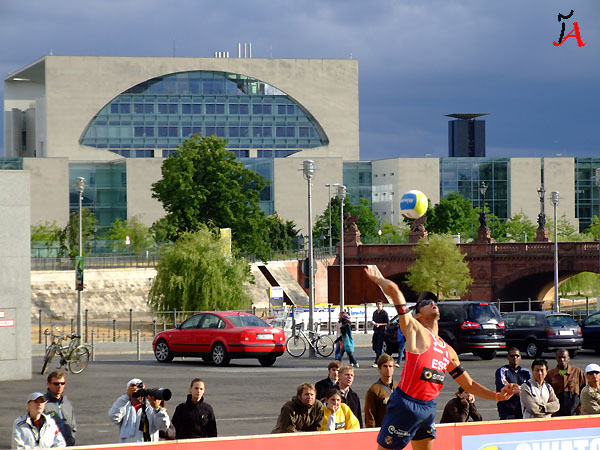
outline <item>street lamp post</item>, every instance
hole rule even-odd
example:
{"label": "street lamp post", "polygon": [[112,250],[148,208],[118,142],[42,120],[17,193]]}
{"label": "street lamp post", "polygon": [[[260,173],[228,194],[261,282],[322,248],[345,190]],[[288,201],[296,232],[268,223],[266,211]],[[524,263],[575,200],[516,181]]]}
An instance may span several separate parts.
{"label": "street lamp post", "polygon": [[328,183],[324,185],[329,188],[329,193],[328,199],[329,219],[329,247],[332,248],[332,220],[331,199],[331,187],[336,185]]}
{"label": "street lamp post", "polygon": [[[81,259],[83,255],[82,238],[82,203],[83,195],[85,184],[85,178],[81,177],[77,177],[75,180],[75,187],[78,193],[79,219],[79,258]],[[82,336],[82,303],[81,299],[82,285],[77,291],[77,335]],[[77,272],[77,266],[76,269]]]}
{"label": "street lamp post", "polygon": [[554,212],[554,286],[555,308],[556,312],[560,312],[560,302],[558,294],[558,254],[557,231],[557,208],[559,201],[559,192],[554,190],[551,194],[551,199],[553,204]]}
{"label": "street lamp post", "polygon": [[[309,320],[308,327],[311,332],[314,328],[314,299],[315,293],[314,280],[315,282],[313,266],[314,268],[314,250],[313,241],[312,218],[312,205],[311,180],[314,174],[314,162],[311,160],[303,160],[303,177],[307,180],[308,192],[308,215],[309,247],[308,251],[309,265]],[[309,350],[309,355],[315,357],[315,351],[312,346]]]}
{"label": "street lamp post", "polygon": [[480,219],[480,223],[483,228],[487,228],[487,215],[485,209],[485,195],[488,187],[483,180],[479,188],[481,196],[480,204],[481,208]]}
{"label": "street lamp post", "polygon": [[342,185],[337,185],[337,194],[340,201],[340,302],[340,312],[344,311],[344,214],[343,210],[344,200],[346,196],[346,186]]}
{"label": "street lamp post", "polygon": [[[598,238],[599,248],[599,275],[600,273],[600,168],[596,168],[595,171],[595,181],[596,185],[598,188],[598,193],[599,209],[598,218],[599,224],[598,222],[599,228]],[[597,311],[598,309],[598,299],[600,296],[598,293],[597,298],[596,305]]]}

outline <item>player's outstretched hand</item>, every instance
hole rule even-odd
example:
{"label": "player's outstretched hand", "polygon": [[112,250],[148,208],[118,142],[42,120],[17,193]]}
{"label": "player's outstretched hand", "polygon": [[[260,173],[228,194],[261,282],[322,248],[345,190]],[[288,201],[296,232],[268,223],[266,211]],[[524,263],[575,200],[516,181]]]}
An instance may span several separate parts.
{"label": "player's outstretched hand", "polygon": [[500,392],[500,396],[503,397],[501,401],[505,401],[512,397],[515,393],[519,393],[520,392],[520,388],[518,384],[505,382],[505,385]]}

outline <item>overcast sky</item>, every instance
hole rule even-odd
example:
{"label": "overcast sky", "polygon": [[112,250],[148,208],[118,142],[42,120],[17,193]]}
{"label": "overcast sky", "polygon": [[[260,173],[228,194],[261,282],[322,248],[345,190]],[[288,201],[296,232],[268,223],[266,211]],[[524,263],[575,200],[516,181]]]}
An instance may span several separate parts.
{"label": "overcast sky", "polygon": [[[358,58],[359,72],[361,160],[411,156],[447,156],[447,113],[486,112],[487,156],[600,156],[598,140],[600,121],[600,1],[596,0],[297,0],[209,0],[0,0],[0,73],[4,76],[45,55],[162,56],[175,56],[188,57],[211,57],[215,51],[228,51],[237,56],[237,42],[252,42],[254,58]],[[567,14],[574,9],[573,17],[564,21],[566,36],[577,22],[585,46],[579,48],[575,38],[569,38],[559,47],[552,46],[562,31],[557,13]]]}

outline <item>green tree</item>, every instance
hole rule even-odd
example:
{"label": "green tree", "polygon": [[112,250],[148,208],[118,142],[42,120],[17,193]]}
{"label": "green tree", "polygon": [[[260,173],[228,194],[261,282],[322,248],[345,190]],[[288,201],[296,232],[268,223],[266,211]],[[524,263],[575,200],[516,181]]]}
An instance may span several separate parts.
{"label": "green tree", "polygon": [[597,239],[599,235],[599,220],[597,215],[593,215],[592,221],[590,225],[585,231],[586,234],[594,237],[594,239]]}
{"label": "green tree", "polygon": [[[594,241],[594,236],[583,233],[579,233],[575,226],[567,219],[566,214],[563,214],[558,220],[557,231],[557,237],[559,242],[586,241]],[[554,223],[553,219],[549,219],[547,223],[548,233],[550,241],[554,242]]]}
{"label": "green tree", "polygon": [[433,207],[428,208],[426,215],[427,220],[425,226],[429,233],[440,234],[461,234],[462,237],[473,237],[476,233],[476,231],[479,226],[477,213],[470,201],[457,193],[452,192],[441,199],[440,202]]}
{"label": "green tree", "polygon": [[183,232],[199,230],[201,225],[205,224],[215,228],[231,228],[233,241],[239,250],[265,258],[269,253],[269,246],[266,241],[265,226],[266,216],[259,207],[259,194],[268,185],[268,181],[239,162],[233,153],[225,149],[225,140],[215,137],[201,137],[195,134],[182,143],[178,150],[166,158],[162,167],[162,179],[152,185],[153,197],[160,201],[167,213],[152,228],[160,240],[176,240]]}
{"label": "green tree", "polygon": [[61,238],[62,230],[56,223],[56,221],[48,222],[50,221],[44,221],[35,226],[33,224],[31,227],[31,239],[32,243],[36,242],[45,246],[48,247],[56,243],[59,243]]}
{"label": "green tree", "polygon": [[224,253],[220,240],[207,226],[200,224],[196,232],[183,232],[173,246],[164,247],[157,266],[157,273],[149,293],[149,304],[156,311],[168,311],[175,309],[187,311],[210,310],[247,309],[251,304],[251,300],[244,290],[244,283],[254,282],[246,259],[234,256],[230,257]]}
{"label": "green tree", "polygon": [[153,242],[149,228],[139,221],[138,217],[135,216],[129,221],[118,218],[114,221],[108,233],[108,238],[113,241],[113,244],[116,251],[121,252],[127,251],[126,242],[126,237],[129,236],[130,242],[130,251],[134,253],[140,253],[149,248]]}
{"label": "green tree", "polygon": [[276,214],[271,215],[266,218],[266,226],[267,242],[269,242],[273,251],[286,251],[295,249],[295,240],[297,237],[298,232],[296,228],[296,224],[292,221],[287,221],[281,218]]}
{"label": "green tree", "polygon": [[428,243],[421,239],[414,250],[419,257],[409,268],[406,284],[415,292],[428,291],[434,292],[440,298],[459,297],[465,292],[473,282],[468,265],[459,249],[450,236],[446,235],[430,235]]}
{"label": "green tree", "polygon": [[[60,238],[61,252],[72,257],[79,255],[79,212],[70,212],[68,223],[62,231]],[[82,239],[83,255],[88,254],[91,249],[91,242],[95,235],[97,220],[94,213],[89,208],[82,208],[81,214],[82,216]]]}
{"label": "green tree", "polygon": [[561,296],[575,295],[579,296],[594,295],[598,292],[598,287],[600,284],[600,277],[598,274],[589,272],[583,272],[567,279],[559,287],[559,292]]}
{"label": "green tree", "polygon": [[504,242],[513,240],[517,242],[525,242],[525,235],[527,235],[527,241],[532,242],[536,235],[536,225],[521,211],[510,218],[504,223],[500,235],[494,237],[497,242]]}
{"label": "green tree", "polygon": [[[371,210],[370,203],[367,199],[361,198],[359,204],[355,205],[351,203],[347,196],[344,201],[344,215],[346,212],[352,215],[360,215],[356,223],[362,236],[373,237],[377,236],[379,222]],[[339,242],[340,234],[340,200],[336,197],[330,198],[331,212],[332,234],[332,242],[334,246]],[[320,216],[318,216],[313,227],[313,236],[324,236],[328,246],[329,230],[329,205]]]}

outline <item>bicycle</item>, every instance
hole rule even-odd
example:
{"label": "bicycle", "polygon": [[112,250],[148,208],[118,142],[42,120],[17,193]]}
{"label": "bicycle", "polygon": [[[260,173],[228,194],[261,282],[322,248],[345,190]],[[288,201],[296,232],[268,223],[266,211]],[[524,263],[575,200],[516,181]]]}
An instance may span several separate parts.
{"label": "bicycle", "polygon": [[315,352],[323,357],[328,357],[334,352],[334,342],[329,336],[320,334],[316,331],[309,330],[304,332],[302,323],[295,326],[290,337],[286,340],[286,351],[293,357],[301,357],[305,352],[307,348],[307,342],[315,351]]}
{"label": "bicycle", "polygon": [[[87,345],[83,345],[79,344],[80,336],[74,333],[69,334],[65,336],[57,327],[57,331],[61,334],[55,334],[51,331],[45,330],[43,334],[51,336],[51,341],[45,352],[44,361],[41,371],[42,376],[46,371],[52,360],[57,353],[60,357],[60,364],[57,368],[64,366],[68,366],[68,370],[75,374],[81,373],[88,366],[90,355],[90,351]],[[67,339],[71,339],[68,345],[62,345],[62,341],[66,341]]]}

